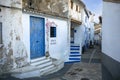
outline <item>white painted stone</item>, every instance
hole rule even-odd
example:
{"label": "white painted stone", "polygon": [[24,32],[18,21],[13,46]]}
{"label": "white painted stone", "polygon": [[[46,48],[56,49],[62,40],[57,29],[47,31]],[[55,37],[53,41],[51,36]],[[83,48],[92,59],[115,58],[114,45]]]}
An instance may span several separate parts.
{"label": "white painted stone", "polygon": [[117,61],[119,61],[120,63],[120,53],[119,55],[120,49],[120,41],[119,43],[120,39],[120,5],[119,3],[103,2],[103,14],[102,18],[103,16],[102,31],[102,52],[111,57]]}
{"label": "white painted stone", "polygon": [[[49,51],[50,57],[58,59],[63,59],[64,56],[64,61],[68,56],[68,46],[69,48],[68,44],[67,40],[68,42],[68,34],[67,34],[69,30],[67,30],[68,26],[68,24],[66,20],[59,19],[55,19],[54,17],[52,18],[38,15],[28,14],[24,13],[22,18],[23,20],[23,37],[24,35],[23,39],[25,46],[26,46],[29,59],[27,60],[30,60],[30,33],[29,35],[30,31],[30,24],[29,26],[30,22],[30,18],[28,17],[33,16],[45,18],[45,24],[46,26],[47,21],[47,20],[51,22],[53,22],[57,25],[56,30],[57,34],[56,32],[56,38],[50,38],[49,36],[49,44],[48,43],[47,38],[47,34],[45,33],[45,50],[46,50],[45,52]],[[46,27],[45,25],[45,32],[47,31]],[[48,48],[48,44],[49,46]],[[52,44],[53,43],[55,44]]]}

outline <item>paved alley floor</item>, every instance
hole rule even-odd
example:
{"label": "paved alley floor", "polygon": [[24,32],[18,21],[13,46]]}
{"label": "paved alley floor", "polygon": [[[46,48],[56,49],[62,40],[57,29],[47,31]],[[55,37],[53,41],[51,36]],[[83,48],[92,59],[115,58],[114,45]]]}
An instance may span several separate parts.
{"label": "paved alley floor", "polygon": [[85,51],[82,55],[82,59],[81,60],[82,62],[91,63],[101,63],[101,56],[102,52],[101,51],[100,46],[94,46],[94,48],[89,49]]}
{"label": "paved alley floor", "polygon": [[[102,80],[102,76],[100,58],[101,58],[100,53],[100,48],[96,46],[96,47],[92,49],[88,49],[82,56],[82,62],[74,63],[66,63],[64,68],[57,72],[46,76],[32,78],[24,79],[23,80]],[[1,77],[0,80],[21,80],[21,79],[14,78],[8,75],[9,76],[5,76],[5,75]]]}
{"label": "paved alley floor", "polygon": [[75,63],[73,64],[65,64],[66,67],[64,68],[60,71],[51,75],[45,76],[40,79],[41,80],[102,80],[101,73],[101,64],[95,63],[87,64],[89,63]]}

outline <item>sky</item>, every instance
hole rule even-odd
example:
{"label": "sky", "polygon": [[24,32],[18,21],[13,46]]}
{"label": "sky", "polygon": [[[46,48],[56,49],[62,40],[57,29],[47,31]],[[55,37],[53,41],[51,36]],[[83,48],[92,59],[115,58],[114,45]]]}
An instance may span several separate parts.
{"label": "sky", "polygon": [[102,15],[102,0],[82,0],[85,4],[88,10],[89,10],[93,13],[95,14],[95,22],[99,22],[98,18],[97,17]]}

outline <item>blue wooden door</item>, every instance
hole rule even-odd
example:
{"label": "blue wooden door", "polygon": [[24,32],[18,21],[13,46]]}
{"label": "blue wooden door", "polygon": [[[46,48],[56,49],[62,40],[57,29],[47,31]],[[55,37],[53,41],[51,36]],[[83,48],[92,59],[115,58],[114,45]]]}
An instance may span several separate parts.
{"label": "blue wooden door", "polygon": [[44,56],[45,56],[45,42],[44,27],[44,18],[35,17],[31,16],[30,19],[30,47],[31,59],[38,58]]}

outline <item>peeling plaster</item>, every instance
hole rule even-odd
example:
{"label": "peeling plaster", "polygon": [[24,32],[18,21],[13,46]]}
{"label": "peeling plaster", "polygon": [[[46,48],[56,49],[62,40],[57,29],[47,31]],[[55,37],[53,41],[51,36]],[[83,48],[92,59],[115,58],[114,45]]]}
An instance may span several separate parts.
{"label": "peeling plaster", "polygon": [[13,55],[13,50],[11,48],[7,54],[7,49],[6,48],[2,48],[1,50],[0,48],[0,74],[3,72],[5,72],[9,70],[13,67],[13,60],[11,56]]}
{"label": "peeling plaster", "polygon": [[42,1],[37,0],[33,0],[31,6],[29,5],[29,1],[27,0],[23,0],[22,7],[23,5],[23,9],[30,10],[32,10],[44,13],[53,15],[57,16],[58,15],[62,17],[68,17],[68,8],[69,10],[68,5],[68,0],[40,0]]}
{"label": "peeling plaster", "polygon": [[[0,20],[2,22],[3,26],[3,44],[4,46],[0,48],[0,74],[4,72],[8,72],[8,71],[13,69],[16,68],[22,67],[28,64],[28,56],[25,45],[24,44],[22,40],[23,34],[22,19],[22,9],[20,12],[19,8],[17,11],[17,9],[2,7],[2,11],[0,12],[0,16],[4,16]],[[9,0],[6,4],[6,0],[0,0],[0,3],[5,6],[10,6],[18,8],[22,7],[22,1],[20,0]]]}
{"label": "peeling plaster", "polygon": [[10,42],[8,45],[9,48],[11,48],[12,43]]}
{"label": "peeling plaster", "polygon": [[28,57],[26,49],[23,43],[24,42],[18,41],[16,41],[16,44],[17,48],[16,46],[14,52],[15,50],[14,58],[15,56],[15,62],[17,66],[17,67],[21,67],[28,64],[27,59]]}

